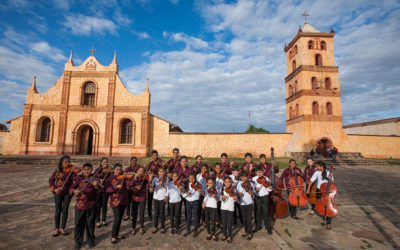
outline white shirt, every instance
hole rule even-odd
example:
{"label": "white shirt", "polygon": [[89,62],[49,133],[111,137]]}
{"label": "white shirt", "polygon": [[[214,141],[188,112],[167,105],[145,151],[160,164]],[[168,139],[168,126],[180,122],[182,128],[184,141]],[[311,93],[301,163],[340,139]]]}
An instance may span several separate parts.
{"label": "white shirt", "polygon": [[[187,201],[191,202],[197,200],[199,200],[200,195],[201,191],[202,190],[196,191],[195,190],[195,189],[191,187],[191,186],[190,182],[188,186],[188,192],[190,193],[189,197],[186,193],[183,193],[182,195]],[[203,189],[203,186],[202,187]]]}
{"label": "white shirt", "polygon": [[[323,180],[322,176],[322,172],[320,171],[315,171],[311,178],[310,179],[311,182],[314,182],[317,188],[320,189],[320,188],[323,183],[327,183],[328,181],[327,179]],[[327,176],[329,179],[329,175],[330,173],[327,169]],[[332,181],[333,179],[333,174],[332,176]]]}
{"label": "white shirt", "polygon": [[202,186],[202,192],[204,192],[205,193],[207,189],[207,183],[206,185],[207,179],[205,178],[203,178],[201,172],[199,175],[198,173],[196,180],[197,178],[197,180]]}
{"label": "white shirt", "polygon": [[207,190],[208,190],[208,187],[205,193],[205,197],[203,201],[203,202],[205,205],[205,207],[213,208],[217,208],[217,202],[219,199],[219,193],[217,189],[217,192],[218,194],[216,198],[215,198],[211,195],[209,194]]}
{"label": "white shirt", "polygon": [[167,195],[168,197],[168,185],[169,179],[167,176],[166,180],[165,187],[162,187],[160,183],[159,182],[160,179],[157,177],[155,177],[152,182],[152,187],[154,188],[153,199],[158,200],[163,200]]}
{"label": "white shirt", "polygon": [[223,186],[224,180],[220,178],[216,177],[215,180],[215,184],[218,190],[221,190],[222,186]]}
{"label": "white shirt", "polygon": [[[272,188],[270,187],[267,188],[265,187],[261,184],[257,182],[257,181],[259,177],[257,175],[253,177],[252,180],[255,184],[255,188],[260,188],[260,190],[259,191],[255,190],[255,195],[259,197],[263,197],[269,194],[272,190]],[[264,176],[268,182],[269,180],[270,182],[269,178]]]}
{"label": "white shirt", "polygon": [[[234,211],[235,208],[234,207],[235,201],[233,197],[229,196],[229,194],[224,191],[226,190],[223,190],[221,194],[220,201],[221,199],[221,210]],[[226,199],[224,200],[222,200],[222,195],[225,195],[226,197]]]}
{"label": "white shirt", "polygon": [[[244,188],[242,186],[242,181],[239,181],[237,187],[237,191],[238,193],[242,193],[242,196],[240,198],[240,205],[248,205],[253,204],[253,198],[251,194],[246,192]],[[252,187],[253,192],[255,191],[254,189],[254,185],[251,181],[250,183]]]}
{"label": "white shirt", "polygon": [[236,180],[234,175],[232,174],[228,176],[231,178],[232,182],[232,186],[236,188],[239,181],[240,180]]}
{"label": "white shirt", "polygon": [[176,203],[181,201],[181,193],[177,186],[174,185],[174,181],[170,181],[168,184],[168,191],[169,203]]}

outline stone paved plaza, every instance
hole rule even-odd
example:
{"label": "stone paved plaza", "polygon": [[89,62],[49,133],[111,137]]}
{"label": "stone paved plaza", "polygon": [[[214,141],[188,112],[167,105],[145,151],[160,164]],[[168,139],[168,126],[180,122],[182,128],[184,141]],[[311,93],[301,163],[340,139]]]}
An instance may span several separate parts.
{"label": "stone paved plaza", "polygon": [[[120,249],[135,248],[146,249],[162,248],[177,249],[224,249],[228,248],[243,249],[363,249],[371,248],[380,249],[400,248],[400,191],[399,184],[400,177],[399,166],[372,167],[360,166],[341,166],[336,168],[335,177],[339,191],[336,201],[339,206],[339,216],[333,220],[333,230],[327,231],[320,224],[321,220],[317,215],[311,216],[305,208],[300,213],[301,220],[297,221],[287,218],[276,221],[274,235],[269,237],[264,229],[256,234],[251,242],[240,238],[243,229],[241,226],[234,228],[234,240],[232,245],[225,242],[210,242],[205,239],[206,235],[205,229],[201,226],[198,238],[194,239],[190,236],[185,238],[182,233],[178,236],[171,236],[167,234],[151,234],[150,229],[152,224],[146,218],[145,227],[147,231],[144,235],[129,236],[131,228],[130,222],[123,221],[121,231],[126,238],[116,245],[111,245],[110,241],[111,227],[113,217],[110,208],[108,212],[108,227],[96,228],[96,248],[101,249],[111,248]],[[52,237],[54,208],[52,195],[47,188],[49,176],[54,166],[43,166],[21,165],[14,166],[0,165],[0,249],[72,249],[74,245],[73,238],[74,216],[74,198],[70,206],[67,230],[70,234],[66,236]],[[184,223],[180,230],[184,233]],[[167,229],[170,221],[167,220]]]}

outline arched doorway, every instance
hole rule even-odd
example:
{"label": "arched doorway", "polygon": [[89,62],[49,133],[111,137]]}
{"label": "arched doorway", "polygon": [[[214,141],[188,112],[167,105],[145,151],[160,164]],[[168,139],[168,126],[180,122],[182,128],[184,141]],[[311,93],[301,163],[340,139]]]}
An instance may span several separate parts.
{"label": "arched doorway", "polygon": [[77,150],[77,154],[84,155],[92,155],[93,149],[93,129],[92,127],[88,125],[84,125],[78,130],[77,141],[77,146],[78,144]]}
{"label": "arched doorway", "polygon": [[323,157],[327,157],[328,153],[327,154],[327,149],[331,149],[333,148],[333,144],[331,140],[332,139],[330,139],[326,137],[322,137],[317,141],[317,145],[316,146],[320,153]]}

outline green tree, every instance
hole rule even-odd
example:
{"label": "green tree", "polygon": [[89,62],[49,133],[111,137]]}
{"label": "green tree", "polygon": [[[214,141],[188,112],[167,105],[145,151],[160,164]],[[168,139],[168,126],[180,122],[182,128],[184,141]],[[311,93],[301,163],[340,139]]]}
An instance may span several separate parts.
{"label": "green tree", "polygon": [[5,124],[1,123],[0,124],[0,129],[1,131],[8,130],[8,128]]}
{"label": "green tree", "polygon": [[270,133],[270,131],[263,129],[265,128],[259,127],[261,128],[256,128],[254,125],[250,125],[246,131],[244,132],[247,133]]}

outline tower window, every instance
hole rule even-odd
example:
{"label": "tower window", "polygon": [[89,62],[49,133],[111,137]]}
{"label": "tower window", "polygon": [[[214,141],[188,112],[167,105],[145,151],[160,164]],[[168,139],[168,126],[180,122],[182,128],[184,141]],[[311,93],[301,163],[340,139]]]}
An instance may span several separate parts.
{"label": "tower window", "polygon": [[315,57],[315,65],[318,66],[322,66],[322,56],[320,54],[316,54]]}
{"label": "tower window", "polygon": [[300,105],[296,104],[295,111],[295,116],[298,117],[299,115],[299,106]]}
{"label": "tower window", "polygon": [[317,89],[318,85],[318,82],[316,77],[312,77],[311,82],[312,80],[312,89],[315,89],[313,90]]}
{"label": "tower window", "polygon": [[314,42],[311,40],[309,40],[308,43],[308,49],[313,49],[314,47]]}
{"label": "tower window", "polygon": [[91,82],[87,82],[84,86],[84,90],[83,105],[92,106],[96,105],[95,104],[95,93],[96,87],[95,83]]}
{"label": "tower window", "polygon": [[297,45],[295,45],[294,48],[294,54],[297,54],[298,50]]}
{"label": "tower window", "polygon": [[296,68],[296,62],[297,61],[293,60],[292,65],[292,70],[293,72]]}
{"label": "tower window", "polygon": [[321,49],[322,50],[326,50],[327,49],[326,46],[326,42],[325,41],[321,41],[320,45]]}
{"label": "tower window", "polygon": [[319,113],[319,107],[318,102],[313,102],[312,107],[312,114],[314,115],[318,115]]}
{"label": "tower window", "polygon": [[329,101],[326,105],[327,115],[333,115],[332,105]]}
{"label": "tower window", "polygon": [[289,93],[289,97],[293,95],[293,89],[292,85],[289,85],[289,90],[288,88]]}
{"label": "tower window", "polygon": [[331,79],[330,78],[326,78],[325,81],[325,88],[326,90],[330,90],[331,88]]}
{"label": "tower window", "polygon": [[289,119],[292,119],[293,117],[293,110],[291,106],[289,109]]}
{"label": "tower window", "polygon": [[298,91],[298,84],[297,79],[294,84],[294,93],[297,93]]}

